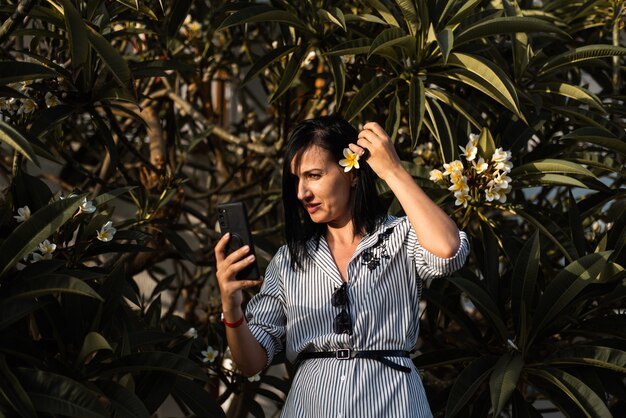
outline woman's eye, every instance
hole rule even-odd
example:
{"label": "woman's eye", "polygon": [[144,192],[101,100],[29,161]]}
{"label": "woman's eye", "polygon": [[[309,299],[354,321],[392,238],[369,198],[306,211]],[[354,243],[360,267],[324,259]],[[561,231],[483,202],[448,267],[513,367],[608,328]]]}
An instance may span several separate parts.
{"label": "woman's eye", "polygon": [[318,179],[322,176],[319,174],[314,174],[312,173],[308,175],[309,179]]}

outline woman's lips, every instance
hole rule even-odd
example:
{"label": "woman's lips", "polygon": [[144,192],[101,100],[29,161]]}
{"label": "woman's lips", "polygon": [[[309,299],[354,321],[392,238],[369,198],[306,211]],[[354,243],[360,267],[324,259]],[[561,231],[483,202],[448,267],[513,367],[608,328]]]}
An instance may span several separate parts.
{"label": "woman's lips", "polygon": [[305,207],[309,214],[312,214],[316,212],[321,206],[321,204],[306,204]]}

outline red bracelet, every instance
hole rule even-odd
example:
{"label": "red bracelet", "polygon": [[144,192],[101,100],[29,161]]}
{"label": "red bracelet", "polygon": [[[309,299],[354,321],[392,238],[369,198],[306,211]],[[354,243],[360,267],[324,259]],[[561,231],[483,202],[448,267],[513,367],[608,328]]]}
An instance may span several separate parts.
{"label": "red bracelet", "polygon": [[223,312],[222,314],[222,321],[225,325],[226,326],[230,328],[236,328],[240,326],[241,326],[244,321],[245,315],[242,314],[241,318],[235,322],[228,322],[224,317]]}

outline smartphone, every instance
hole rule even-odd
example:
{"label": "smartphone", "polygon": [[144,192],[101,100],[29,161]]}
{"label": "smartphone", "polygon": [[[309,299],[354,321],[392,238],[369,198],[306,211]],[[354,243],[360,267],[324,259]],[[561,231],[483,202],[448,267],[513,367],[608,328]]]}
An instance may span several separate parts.
{"label": "smartphone", "polygon": [[[228,232],[230,233],[230,238],[226,250],[226,256],[245,245],[250,247],[249,255],[255,255],[255,251],[246,211],[245,206],[242,202],[231,202],[233,203],[218,204],[217,208],[218,212],[218,220],[222,236]],[[260,278],[260,275],[256,259],[255,261],[243,270],[237,273],[236,278],[239,280],[256,280]]]}

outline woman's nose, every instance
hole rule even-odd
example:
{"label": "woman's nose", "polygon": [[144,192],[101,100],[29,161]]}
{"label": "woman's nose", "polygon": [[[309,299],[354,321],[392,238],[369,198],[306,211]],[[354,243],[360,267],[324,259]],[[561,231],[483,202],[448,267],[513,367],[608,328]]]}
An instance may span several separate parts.
{"label": "woman's nose", "polygon": [[305,182],[301,181],[299,181],[297,187],[297,198],[300,200],[306,200],[310,195],[310,190],[306,186]]}

